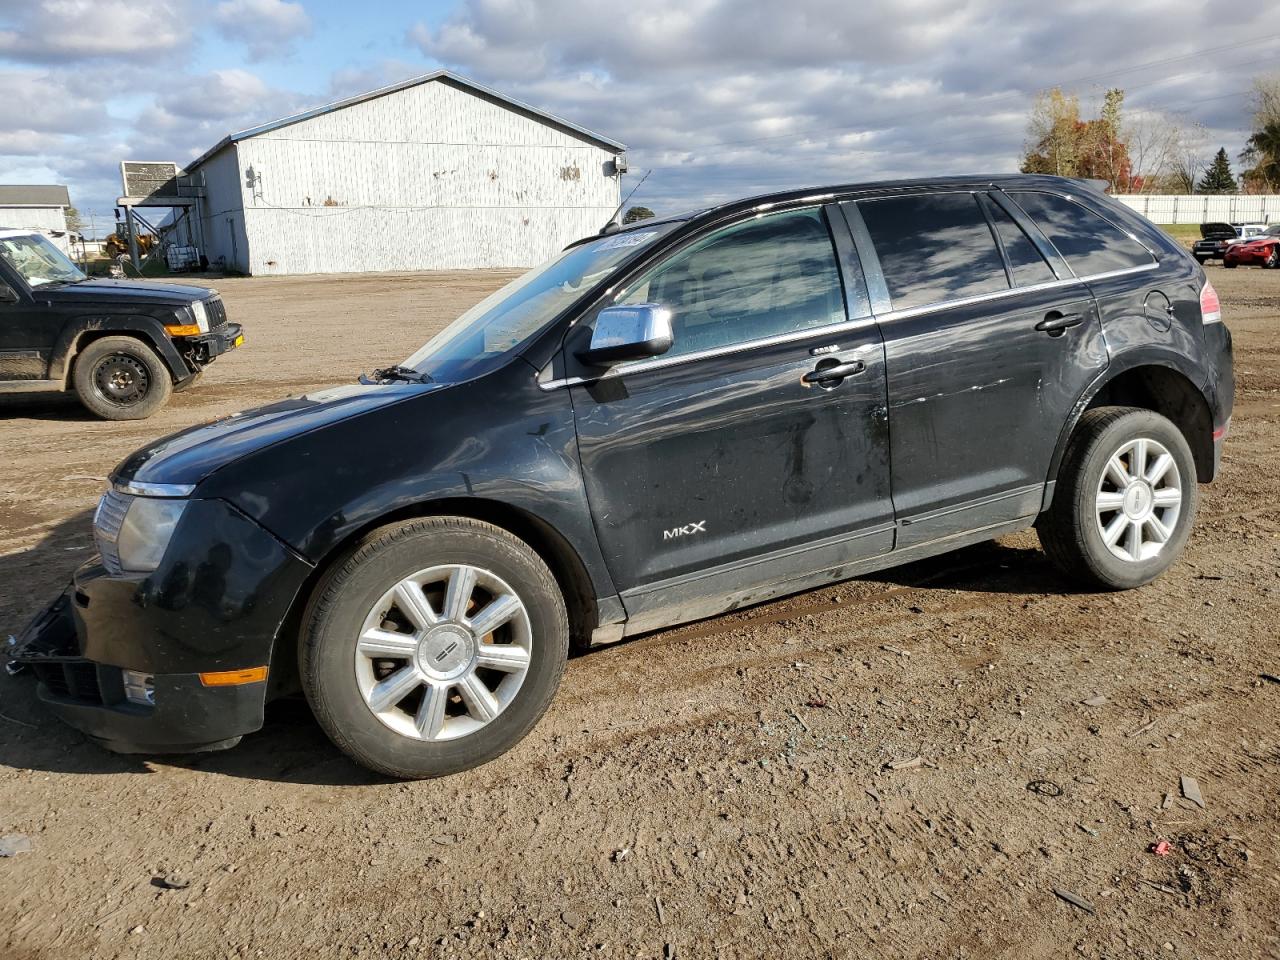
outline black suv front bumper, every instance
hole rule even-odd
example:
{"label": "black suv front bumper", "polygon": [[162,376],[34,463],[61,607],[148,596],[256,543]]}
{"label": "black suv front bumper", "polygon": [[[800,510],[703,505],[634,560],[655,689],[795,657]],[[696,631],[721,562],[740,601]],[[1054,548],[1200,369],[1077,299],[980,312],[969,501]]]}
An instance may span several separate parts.
{"label": "black suv front bumper", "polygon": [[234,746],[244,734],[262,727],[266,682],[238,686],[206,687],[198,674],[151,674],[154,695],[152,704],[135,703],[127,698],[124,668],[95,662],[80,655],[72,607],[75,589],[73,584],[17,636],[8,654],[11,672],[30,671],[38,681],[37,696],[56,716],[108,749],[123,753],[183,753],[213,750]]}
{"label": "black suv front bumper", "polygon": [[[6,656],[14,667],[27,668],[39,681],[37,696],[64,721],[117,752],[182,753],[226,747],[262,726],[269,683],[264,679],[243,679],[240,675],[283,665],[287,669],[269,671],[287,676],[290,645],[277,652],[276,639],[312,566],[224,501],[193,499],[188,503],[159,568],[149,575],[110,572],[96,557],[80,567],[61,595],[17,636]],[[146,678],[153,692],[150,702],[136,702],[138,682]],[[125,695],[131,679],[136,698]]]}
{"label": "black suv front bumper", "polygon": [[244,342],[244,338],[241,324],[227,323],[210,332],[182,339],[192,352],[196,361],[202,366],[210,362],[217,357],[238,347]]}

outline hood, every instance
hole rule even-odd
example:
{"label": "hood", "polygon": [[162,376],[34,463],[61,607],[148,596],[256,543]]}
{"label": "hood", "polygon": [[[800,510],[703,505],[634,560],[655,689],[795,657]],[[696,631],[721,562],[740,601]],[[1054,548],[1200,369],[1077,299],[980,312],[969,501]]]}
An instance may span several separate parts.
{"label": "hood", "polygon": [[1220,240],[1227,239],[1237,239],[1239,235],[1234,227],[1226,223],[1205,223],[1200,226],[1201,238],[1208,239]]}
{"label": "hood", "polygon": [[216,470],[246,455],[287,439],[397,402],[444,386],[396,383],[343,386],[285,400],[236,414],[173,434],[135,452],[119,464],[111,475],[112,482],[136,481],[144,483],[197,484]]}
{"label": "hood", "polygon": [[81,282],[59,286],[34,288],[33,296],[56,303],[89,302],[139,302],[159,304],[186,304],[217,295],[217,291],[201,286],[140,281],[92,278]]}

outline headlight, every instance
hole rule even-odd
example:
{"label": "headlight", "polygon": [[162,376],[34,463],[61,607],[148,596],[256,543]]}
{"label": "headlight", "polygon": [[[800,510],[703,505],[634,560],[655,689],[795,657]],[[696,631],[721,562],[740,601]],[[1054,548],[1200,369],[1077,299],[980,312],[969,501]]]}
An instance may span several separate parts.
{"label": "headlight", "polygon": [[103,496],[94,518],[94,535],[103,563],[110,571],[144,573],[156,570],[187,503],[185,499],[178,499],[131,496],[112,490]]}
{"label": "headlight", "polygon": [[200,332],[205,333],[209,332],[209,326],[207,310],[204,301],[197,300],[191,303],[190,307]]}

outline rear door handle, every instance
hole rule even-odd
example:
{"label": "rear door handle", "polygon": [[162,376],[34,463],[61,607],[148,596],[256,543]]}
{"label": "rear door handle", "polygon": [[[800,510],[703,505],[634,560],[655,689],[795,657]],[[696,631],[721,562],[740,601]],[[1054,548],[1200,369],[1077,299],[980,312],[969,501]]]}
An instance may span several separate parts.
{"label": "rear door handle", "polygon": [[802,378],[802,382],[806,384],[815,384],[825,387],[831,387],[837,385],[847,377],[855,376],[863,372],[866,368],[865,363],[861,360],[842,362],[833,358],[826,358],[818,363],[815,369],[805,374]]}
{"label": "rear door handle", "polygon": [[1049,312],[1042,321],[1036,324],[1035,330],[1048,333],[1052,337],[1061,337],[1068,328],[1076,326],[1084,322],[1084,316],[1080,313],[1065,314],[1059,311],[1055,310]]}

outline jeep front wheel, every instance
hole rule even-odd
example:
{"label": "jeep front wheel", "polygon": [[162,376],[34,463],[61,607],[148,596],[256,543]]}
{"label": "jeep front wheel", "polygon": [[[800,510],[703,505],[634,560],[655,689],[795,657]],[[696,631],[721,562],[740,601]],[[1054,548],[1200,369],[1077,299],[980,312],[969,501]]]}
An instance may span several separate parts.
{"label": "jeep front wheel", "polygon": [[168,370],[159,356],[140,340],[130,337],[116,336],[96,340],[83,350],[75,360],[73,383],[81,403],[96,416],[110,420],[138,420],[148,418],[167,402],[172,391],[172,381]]}
{"label": "jeep front wheel", "polygon": [[298,659],[304,691],[317,719],[334,744],[363,766],[397,778],[429,778],[465,770],[495,758],[519,742],[546,711],[561,679],[568,651],[568,626],[564,599],[548,567],[528,545],[501,528],[463,517],[430,517],[377,529],[334,565],[317,586],[304,620]]}

